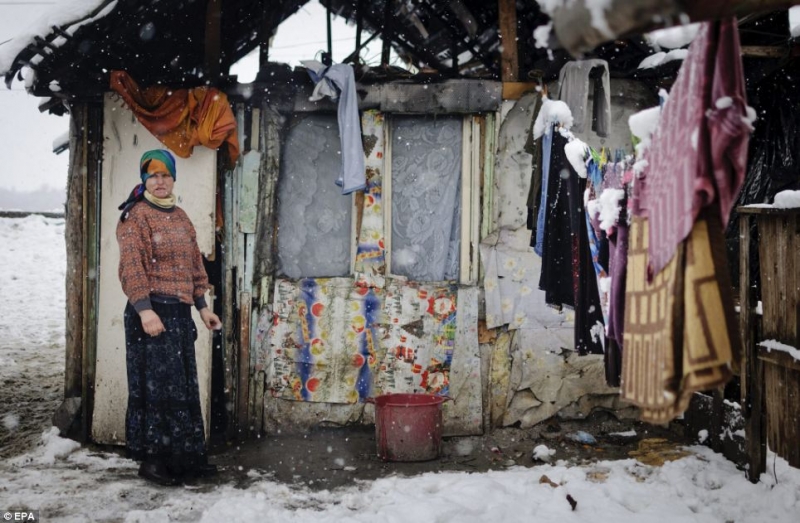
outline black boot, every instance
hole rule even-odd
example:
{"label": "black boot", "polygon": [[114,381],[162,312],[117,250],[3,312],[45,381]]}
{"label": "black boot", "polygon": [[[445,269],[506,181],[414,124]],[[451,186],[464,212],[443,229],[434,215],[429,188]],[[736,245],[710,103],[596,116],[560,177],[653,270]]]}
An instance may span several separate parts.
{"label": "black boot", "polygon": [[218,467],[215,465],[207,463],[195,466],[191,472],[191,475],[195,477],[212,477],[218,475]]}
{"label": "black boot", "polygon": [[171,473],[163,463],[150,461],[146,461],[141,464],[138,474],[141,477],[151,482],[164,486],[174,486],[179,484],[179,479]]}

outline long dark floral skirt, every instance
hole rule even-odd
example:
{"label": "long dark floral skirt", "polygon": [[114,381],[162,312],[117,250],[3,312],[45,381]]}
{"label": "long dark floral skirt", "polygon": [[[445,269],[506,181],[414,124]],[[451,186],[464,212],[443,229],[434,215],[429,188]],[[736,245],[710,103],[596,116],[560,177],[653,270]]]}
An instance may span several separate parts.
{"label": "long dark floral skirt", "polygon": [[207,462],[194,345],[197,333],[189,305],[153,303],[153,309],[160,317],[167,331],[153,338],[143,331],[140,317],[129,303],[123,313],[126,338],[126,357],[129,395],[126,419],[126,436],[128,456],[139,461],[160,461],[174,472],[181,473]]}

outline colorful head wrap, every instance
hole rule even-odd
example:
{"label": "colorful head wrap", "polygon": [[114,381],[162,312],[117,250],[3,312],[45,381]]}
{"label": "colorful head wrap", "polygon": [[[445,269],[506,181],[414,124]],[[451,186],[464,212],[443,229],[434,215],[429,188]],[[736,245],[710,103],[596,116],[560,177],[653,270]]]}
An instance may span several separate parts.
{"label": "colorful head wrap", "polygon": [[176,180],[176,170],[175,159],[169,151],[161,149],[146,151],[142,156],[140,162],[140,176],[143,184],[154,172],[169,172],[173,179]]}

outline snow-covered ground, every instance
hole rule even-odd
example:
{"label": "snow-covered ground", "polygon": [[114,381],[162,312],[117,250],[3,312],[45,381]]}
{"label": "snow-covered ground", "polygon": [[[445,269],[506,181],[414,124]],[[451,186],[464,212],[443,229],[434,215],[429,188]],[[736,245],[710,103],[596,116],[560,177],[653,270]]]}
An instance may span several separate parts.
{"label": "snow-covered ground", "polygon": [[[415,521],[460,522],[576,522],[797,523],[800,519],[800,470],[789,468],[783,460],[769,458],[768,471],[755,486],[733,464],[704,447],[691,447],[689,456],[656,468],[633,460],[605,461],[583,466],[568,466],[562,462],[532,468],[514,467],[504,471],[428,474],[409,478],[389,477],[333,491],[281,484],[257,470],[249,470],[247,485],[206,483],[180,487],[153,487],[136,477],[137,464],[112,453],[92,452],[57,436],[41,413],[56,407],[62,383],[64,323],[63,319],[65,258],[62,220],[33,217],[22,219],[0,219],[0,400],[0,433],[7,459],[0,461],[0,509],[39,509],[43,521],[167,521],[398,522]],[[24,403],[14,400],[19,393],[29,396]],[[574,511],[568,497],[577,502]],[[30,397],[38,392],[40,400]]]}

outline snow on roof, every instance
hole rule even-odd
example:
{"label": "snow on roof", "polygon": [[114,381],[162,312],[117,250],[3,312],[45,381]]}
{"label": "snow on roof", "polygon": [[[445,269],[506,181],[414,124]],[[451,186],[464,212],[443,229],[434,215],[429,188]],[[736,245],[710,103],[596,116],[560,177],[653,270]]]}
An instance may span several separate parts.
{"label": "snow on roof", "polygon": [[[73,34],[78,27],[104,16],[114,9],[118,1],[111,2],[99,13],[93,18],[86,20],[82,20],[103,4],[106,0],[56,0],[55,4],[46,11],[30,26],[21,30],[12,40],[0,46],[0,73],[5,74],[11,67],[16,56],[26,47],[35,41],[36,37],[44,38],[52,32],[53,26],[61,27],[78,21],[65,31],[69,34]],[[58,41],[53,41],[54,45],[59,46]]]}
{"label": "snow on roof", "polygon": [[675,49],[666,53],[661,51],[647,57],[639,64],[638,69],[647,69],[654,68],[669,62],[677,60],[684,60],[688,55],[688,49]]}
{"label": "snow on roof", "polygon": [[647,33],[645,36],[649,44],[658,49],[675,49],[684,47],[691,43],[695,37],[700,27],[699,23],[684,25],[661,29]]}
{"label": "snow on roof", "polygon": [[[606,11],[610,10],[612,6],[612,0],[584,0],[583,2],[586,8],[591,13],[591,25],[607,37],[613,37],[614,35],[608,24],[606,17]],[[537,0],[541,10],[548,15],[552,17],[556,10],[562,7],[566,4],[572,3],[572,0]]]}
{"label": "snow on roof", "polygon": [[773,206],[777,208],[800,208],[800,190],[785,190],[775,194]]}
{"label": "snow on roof", "polygon": [[796,6],[789,9],[789,27],[790,33],[792,37],[796,37],[800,36],[800,6]]}

